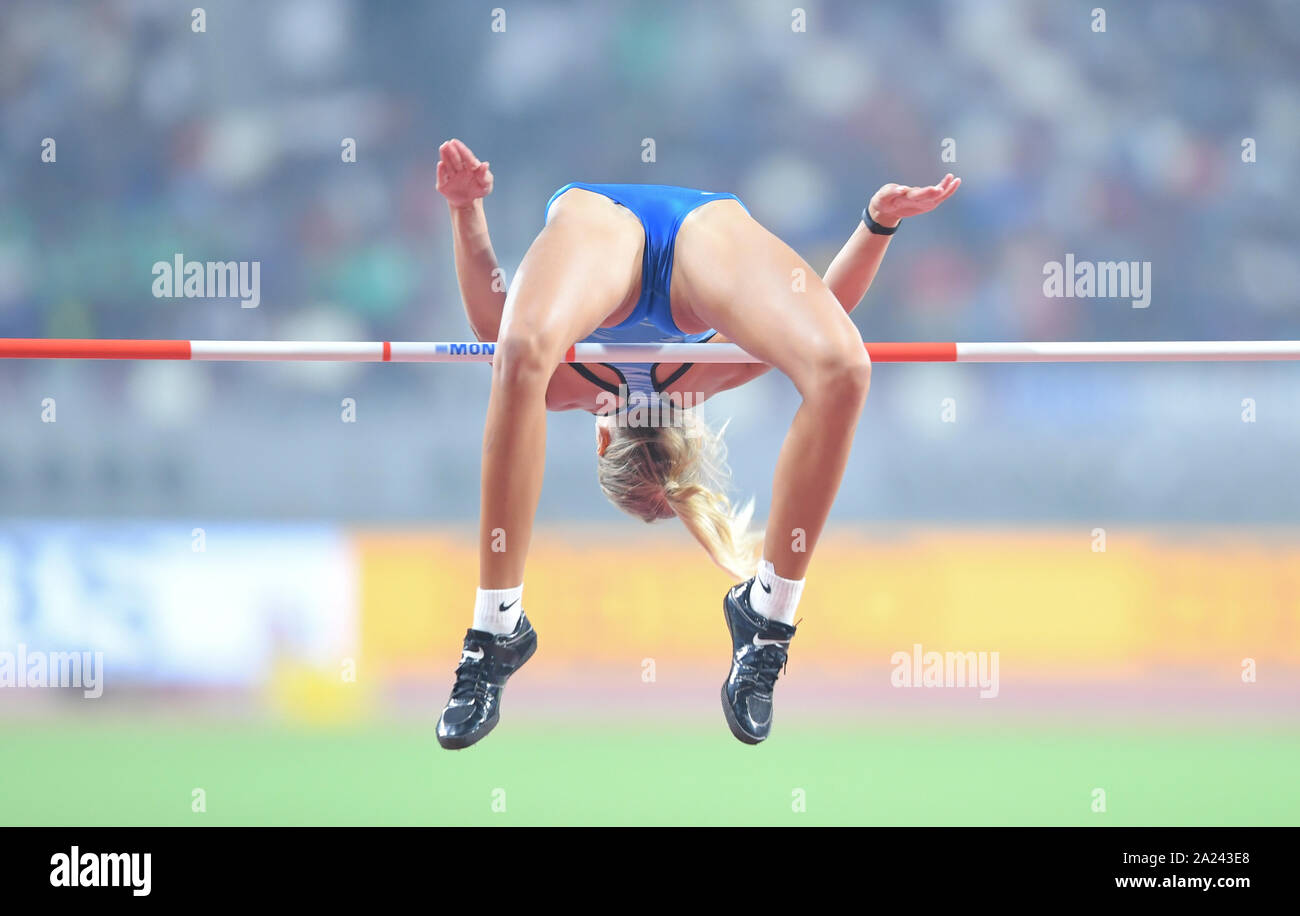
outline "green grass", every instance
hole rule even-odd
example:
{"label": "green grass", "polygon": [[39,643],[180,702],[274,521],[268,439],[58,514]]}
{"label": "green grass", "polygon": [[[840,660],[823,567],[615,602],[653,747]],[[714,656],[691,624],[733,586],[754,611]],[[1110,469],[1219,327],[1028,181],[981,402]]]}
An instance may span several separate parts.
{"label": "green grass", "polygon": [[[377,824],[734,824],[1249,825],[1300,824],[1300,735],[1293,730],[1217,726],[1214,730],[1045,726],[1040,722],[973,727],[931,722],[856,724],[849,728],[785,726],[765,746],[743,747],[720,727],[675,727],[658,720],[636,728],[570,719],[546,724],[510,721],[477,747],[454,754],[440,750],[427,728],[401,724],[330,730],[232,722],[186,723],[0,724],[0,824],[100,825]],[[1108,812],[1091,813],[1093,788],[1106,789]],[[206,790],[207,813],[191,812],[191,791]],[[795,789],[805,792],[806,813],[792,811]],[[505,812],[493,811],[494,790],[504,790]]]}

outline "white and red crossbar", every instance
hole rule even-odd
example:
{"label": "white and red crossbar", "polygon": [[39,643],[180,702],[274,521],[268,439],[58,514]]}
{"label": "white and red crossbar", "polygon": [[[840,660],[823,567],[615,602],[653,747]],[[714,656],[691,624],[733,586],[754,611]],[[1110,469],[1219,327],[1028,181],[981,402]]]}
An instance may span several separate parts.
{"label": "white and red crossbar", "polygon": [[[0,359],[61,359],[258,361],[447,362],[490,362],[496,345],[482,342],[376,342],[123,340],[0,338]],[[1045,342],[989,343],[891,342],[864,344],[873,362],[979,362],[988,363],[1154,361],[1239,361],[1300,360],[1300,341],[1159,341],[1151,342]],[[566,352],[565,361],[583,363],[618,362],[645,362],[762,363],[734,344],[686,343],[645,344],[577,343]]]}

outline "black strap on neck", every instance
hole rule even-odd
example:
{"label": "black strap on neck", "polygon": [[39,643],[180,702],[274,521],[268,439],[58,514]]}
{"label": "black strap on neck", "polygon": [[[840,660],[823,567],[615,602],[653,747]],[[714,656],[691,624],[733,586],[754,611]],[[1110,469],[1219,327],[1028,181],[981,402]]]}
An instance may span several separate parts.
{"label": "black strap on neck", "polygon": [[[584,378],[606,391],[616,394],[620,394],[620,386],[601,378],[581,363],[567,363],[571,368]],[[611,369],[622,379],[622,375],[614,365],[602,364]]]}
{"label": "black strap on neck", "polygon": [[[655,371],[661,364],[655,364],[651,369],[651,380],[657,392],[661,394],[665,393],[665,390],[696,364],[693,363],[684,363],[661,382],[655,381]],[[712,339],[718,332],[714,331],[709,337],[702,339],[699,343],[704,343]]]}
{"label": "black strap on neck", "polygon": [[[600,363],[615,372],[621,382],[621,386],[601,378],[581,363],[572,362],[567,364],[582,377],[602,389],[616,395],[628,387],[622,372],[614,364]],[[655,373],[661,364],[656,363],[651,366],[650,373],[651,382],[657,393],[664,394],[666,389],[684,375],[684,374],[696,364],[688,362],[681,365],[661,382],[656,380]],[[698,342],[703,343],[712,339],[719,332],[715,331]]]}

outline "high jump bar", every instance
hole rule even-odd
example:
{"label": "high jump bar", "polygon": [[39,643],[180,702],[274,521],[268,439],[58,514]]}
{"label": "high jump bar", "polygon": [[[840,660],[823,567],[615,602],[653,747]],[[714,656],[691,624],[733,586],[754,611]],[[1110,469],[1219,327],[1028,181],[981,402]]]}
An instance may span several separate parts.
{"label": "high jump bar", "polygon": [[[495,351],[495,344],[487,342],[378,342],[46,339],[0,338],[0,359],[90,359],[129,360],[412,362],[438,363],[489,362]],[[992,343],[916,342],[874,342],[864,344],[873,362],[890,363],[966,362],[971,363],[1075,362],[1246,361],[1300,360],[1300,340],[1261,341],[1037,342]],[[628,362],[763,363],[733,343],[664,343],[660,344],[578,343],[569,348],[563,361],[581,363]]]}

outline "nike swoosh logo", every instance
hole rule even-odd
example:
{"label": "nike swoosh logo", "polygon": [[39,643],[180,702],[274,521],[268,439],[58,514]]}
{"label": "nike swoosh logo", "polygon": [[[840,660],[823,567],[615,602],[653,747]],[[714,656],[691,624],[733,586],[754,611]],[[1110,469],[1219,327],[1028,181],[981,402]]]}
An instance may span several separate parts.
{"label": "nike swoosh logo", "polygon": [[504,603],[500,603],[499,608],[499,612],[503,613],[507,611],[511,607],[512,607],[521,600],[517,598],[508,605]]}
{"label": "nike swoosh logo", "polygon": [[483,650],[477,650],[473,651],[467,650],[462,650],[462,662],[468,658],[471,658],[477,660],[481,660],[485,654]]}
{"label": "nike swoosh logo", "polygon": [[756,633],[752,641],[754,645],[758,646],[771,645],[788,645],[788,641],[784,640],[761,639]]}
{"label": "nike swoosh logo", "polygon": [[760,580],[756,579],[756,580],[765,593],[771,594],[771,587]]}

